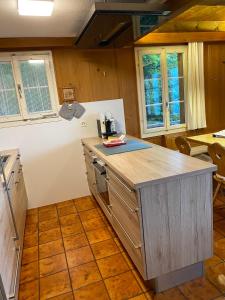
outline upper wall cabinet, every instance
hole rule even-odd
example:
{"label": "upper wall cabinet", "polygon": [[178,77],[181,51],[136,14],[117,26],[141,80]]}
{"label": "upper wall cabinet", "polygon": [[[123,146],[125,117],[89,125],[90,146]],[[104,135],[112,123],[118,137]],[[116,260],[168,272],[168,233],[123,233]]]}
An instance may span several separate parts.
{"label": "upper wall cabinet", "polygon": [[99,100],[114,99],[119,98],[119,88],[116,67],[116,60],[113,50],[102,51],[96,50],[85,50],[83,51],[71,49],[57,49],[53,50],[53,54],[56,77],[59,94],[60,102],[62,102],[61,92],[63,87],[73,86],[75,87],[77,100],[84,102]]}

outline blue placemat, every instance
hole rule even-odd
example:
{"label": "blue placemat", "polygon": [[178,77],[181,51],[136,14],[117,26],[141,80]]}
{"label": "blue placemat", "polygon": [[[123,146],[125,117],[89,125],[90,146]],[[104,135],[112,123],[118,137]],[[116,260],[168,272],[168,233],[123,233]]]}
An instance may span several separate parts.
{"label": "blue placemat", "polygon": [[110,155],[117,154],[121,153],[134,151],[139,150],[151,148],[152,146],[149,144],[144,143],[137,140],[133,140],[131,139],[126,141],[128,142],[124,145],[117,146],[109,148],[108,148],[101,144],[95,145],[95,147],[105,155]]}

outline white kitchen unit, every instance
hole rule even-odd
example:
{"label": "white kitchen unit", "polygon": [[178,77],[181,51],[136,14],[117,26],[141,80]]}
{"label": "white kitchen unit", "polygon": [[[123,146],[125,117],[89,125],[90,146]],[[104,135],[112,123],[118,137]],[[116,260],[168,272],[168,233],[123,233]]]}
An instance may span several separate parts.
{"label": "white kitchen unit", "polygon": [[213,256],[212,239],[212,172],[216,171],[216,166],[165,148],[153,144],[147,149],[111,155],[106,155],[94,146],[103,142],[98,138],[82,139],[87,171],[87,177],[91,193],[93,194],[110,222],[139,272],[145,280],[149,280],[155,291],[160,292],[203,275],[203,261]]}
{"label": "white kitchen unit", "polygon": [[27,206],[27,197],[22,170],[22,166],[20,162],[20,156],[18,150],[11,150],[0,154],[2,163],[0,166],[1,170],[0,181],[0,288],[1,292],[0,294],[3,300],[13,299],[14,300],[18,299],[19,278],[22,253],[23,239]]}

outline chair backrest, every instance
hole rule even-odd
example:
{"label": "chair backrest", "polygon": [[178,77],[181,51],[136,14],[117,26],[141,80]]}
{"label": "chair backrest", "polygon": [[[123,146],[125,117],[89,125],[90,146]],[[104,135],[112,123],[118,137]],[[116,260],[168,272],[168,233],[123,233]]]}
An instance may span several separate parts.
{"label": "chair backrest", "polygon": [[164,135],[164,143],[167,149],[168,148],[173,150],[177,150],[177,147],[175,141],[177,137],[181,136],[185,137],[186,136],[186,132],[181,132],[183,133],[176,133],[168,134]]}
{"label": "chair backrest", "polygon": [[190,144],[185,137],[181,136],[180,136],[176,138],[175,141],[177,147],[180,152],[187,155],[190,155],[191,151],[191,146]]}
{"label": "chair backrest", "polygon": [[218,174],[225,177],[225,148],[218,143],[214,143],[208,147],[208,151],[210,156],[212,159],[214,164],[216,164],[218,168],[217,173]]}

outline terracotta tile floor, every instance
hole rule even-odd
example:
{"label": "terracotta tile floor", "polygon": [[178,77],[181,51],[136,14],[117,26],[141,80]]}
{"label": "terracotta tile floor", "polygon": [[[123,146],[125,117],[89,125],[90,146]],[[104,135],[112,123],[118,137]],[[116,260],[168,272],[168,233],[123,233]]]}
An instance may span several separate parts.
{"label": "terracotta tile floor", "polygon": [[208,300],[215,299],[220,300],[225,299],[225,198],[220,200],[214,210],[214,257],[205,262],[206,276],[159,294],[155,295],[141,278],[100,209],[92,197],[84,197],[75,200],[71,200],[37,209],[29,210],[27,215],[24,244],[20,283],[19,300],[42,300],[46,299],[59,300],[123,300],[127,299],[140,300],[176,300],[193,299]]}

